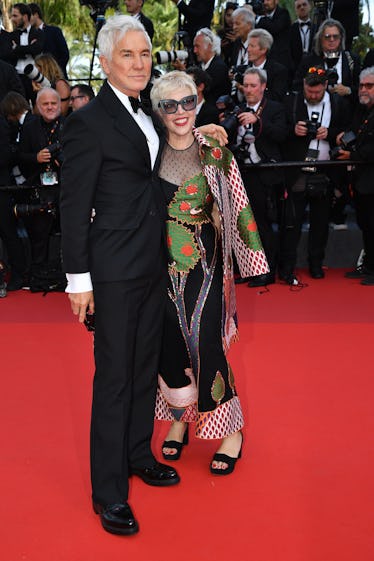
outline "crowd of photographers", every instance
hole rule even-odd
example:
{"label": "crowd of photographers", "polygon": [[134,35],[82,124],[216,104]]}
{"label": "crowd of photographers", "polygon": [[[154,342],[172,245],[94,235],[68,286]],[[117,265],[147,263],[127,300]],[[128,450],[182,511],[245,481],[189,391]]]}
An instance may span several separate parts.
{"label": "crowd of photographers", "polygon": [[[276,276],[289,285],[298,285],[296,270],[297,250],[305,217],[308,210],[308,261],[310,277],[321,279],[326,274],[323,266],[330,224],[334,223],[336,229],[346,228],[344,208],[349,203],[355,206],[358,224],[363,233],[364,262],[346,275],[368,285],[374,285],[374,146],[374,70],[371,51],[362,62],[348,48],[357,32],[351,1],[344,13],[345,0],[335,2],[337,13],[326,11],[329,3],[295,0],[296,21],[292,23],[288,11],[278,5],[278,0],[253,0],[240,7],[234,2],[226,2],[222,27],[215,33],[210,28],[215,1],[204,2],[173,0],[181,16],[174,50],[158,52],[157,61],[186,71],[194,77],[198,93],[196,126],[219,122],[227,131],[231,148],[237,158],[270,266],[269,274],[243,280],[252,288],[275,283]],[[60,167],[63,159],[60,142],[65,119],[71,111],[78,110],[95,95],[86,84],[70,86],[66,72],[69,53],[61,29],[44,23],[39,5],[16,3],[11,10],[14,32],[0,31],[0,235],[7,265],[0,261],[0,297],[27,285],[36,290],[64,288],[57,250],[56,263],[51,258],[51,236],[59,233],[58,207]],[[153,35],[155,25],[142,12],[143,0],[125,0],[128,13],[140,20]],[[331,160],[352,160],[366,163],[353,166],[318,164]],[[284,162],[301,162],[289,166]]]}

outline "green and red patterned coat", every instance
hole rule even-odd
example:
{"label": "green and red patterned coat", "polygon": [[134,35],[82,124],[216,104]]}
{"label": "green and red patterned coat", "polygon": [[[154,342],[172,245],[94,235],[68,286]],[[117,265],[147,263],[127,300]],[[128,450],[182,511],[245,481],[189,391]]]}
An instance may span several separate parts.
{"label": "green and red patterned coat", "polygon": [[267,260],[261,242],[254,217],[235,158],[227,148],[219,146],[218,142],[202,135],[194,128],[194,134],[198,145],[203,177],[196,176],[185,182],[179,189],[169,206],[168,237],[169,249],[173,262],[171,266],[178,274],[188,273],[200,258],[200,253],[191,231],[182,224],[195,225],[206,221],[206,213],[202,210],[215,202],[218,209],[221,225],[221,230],[223,261],[223,305],[222,336],[224,348],[228,350],[231,342],[237,338],[237,327],[233,263],[232,254],[235,254],[241,277],[255,276],[269,272]]}

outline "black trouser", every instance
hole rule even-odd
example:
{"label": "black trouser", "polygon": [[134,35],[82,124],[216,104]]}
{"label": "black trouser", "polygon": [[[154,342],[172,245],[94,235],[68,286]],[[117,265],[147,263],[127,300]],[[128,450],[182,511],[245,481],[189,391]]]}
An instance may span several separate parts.
{"label": "black trouser", "polygon": [[17,223],[13,209],[13,202],[12,195],[8,192],[0,190],[0,236],[6,248],[8,259],[13,275],[22,277],[26,270],[26,263],[23,245],[17,233]]}
{"label": "black trouser", "polygon": [[151,467],[155,462],[151,449],[158,367],[166,296],[166,269],[148,278],[114,282],[94,282],[94,289],[96,324],[95,339],[95,356],[96,370],[94,379],[91,430],[91,473],[93,500],[103,505],[122,502],[128,498],[128,478],[131,467]]}
{"label": "black trouser", "polygon": [[301,234],[302,226],[306,208],[309,204],[309,222],[310,224],[308,238],[308,259],[310,268],[322,266],[325,254],[325,249],[327,244],[329,231],[329,217],[332,193],[331,190],[327,190],[327,194],[320,197],[312,198],[306,196],[304,191],[290,193],[286,204],[292,207],[291,212],[288,208],[288,218],[293,213],[293,225],[289,221],[285,224],[281,224],[280,245],[280,260],[279,267],[281,275],[288,275],[293,273],[297,260],[297,249]]}
{"label": "black trouser", "polygon": [[362,232],[365,255],[363,263],[366,269],[367,269],[374,274],[374,193],[366,194],[358,193],[356,190],[354,195],[356,208],[357,222]]}

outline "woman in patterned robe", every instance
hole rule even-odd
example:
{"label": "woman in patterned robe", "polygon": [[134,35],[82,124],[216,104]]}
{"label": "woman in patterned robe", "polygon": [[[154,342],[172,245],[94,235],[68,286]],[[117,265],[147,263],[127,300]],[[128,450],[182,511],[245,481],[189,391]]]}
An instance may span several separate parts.
{"label": "woman in patterned robe", "polygon": [[168,299],[159,372],[159,385],[155,418],[173,421],[162,450],[165,460],[179,459],[183,445],[187,442],[189,422],[196,422],[196,436],[203,439],[221,439],[221,444],[210,465],[211,473],[222,475],[231,474],[241,453],[243,417],[232,371],[225,357],[230,345],[237,337],[237,327],[232,252],[234,251],[241,275],[245,277],[267,273],[268,266],[251,209],[235,159],[229,150],[220,147],[216,141],[202,135],[193,127],[196,113],[196,89],[191,77],[183,72],[173,71],[156,80],[151,91],[152,104],[167,129],[167,143],[163,151],[160,175],[168,209],[167,234],[169,254],[169,276]]}

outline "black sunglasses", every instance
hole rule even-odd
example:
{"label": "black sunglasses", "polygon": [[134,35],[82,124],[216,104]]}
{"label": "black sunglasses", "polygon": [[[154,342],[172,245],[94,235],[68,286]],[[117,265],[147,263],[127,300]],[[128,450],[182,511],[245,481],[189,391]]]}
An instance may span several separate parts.
{"label": "black sunglasses", "polygon": [[196,108],[197,102],[197,95],[190,95],[185,97],[178,101],[173,99],[168,99],[160,100],[158,104],[163,113],[169,114],[173,114],[177,112],[179,104],[185,111],[191,111]]}

